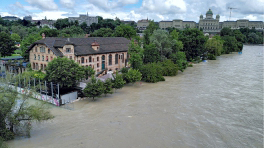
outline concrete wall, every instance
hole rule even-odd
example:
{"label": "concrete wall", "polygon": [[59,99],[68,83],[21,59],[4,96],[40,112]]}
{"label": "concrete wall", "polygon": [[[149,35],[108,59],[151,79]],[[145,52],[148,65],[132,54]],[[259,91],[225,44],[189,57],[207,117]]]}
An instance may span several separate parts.
{"label": "concrete wall", "polygon": [[72,102],[78,98],[78,94],[76,90],[75,92],[72,92],[67,94],[61,95],[61,101],[62,105],[65,104]]}

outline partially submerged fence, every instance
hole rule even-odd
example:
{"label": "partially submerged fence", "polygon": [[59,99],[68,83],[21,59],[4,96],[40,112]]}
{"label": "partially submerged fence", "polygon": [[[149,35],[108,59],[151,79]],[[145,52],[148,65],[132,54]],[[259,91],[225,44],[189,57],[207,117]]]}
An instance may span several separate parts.
{"label": "partially submerged fence", "polygon": [[41,81],[40,79],[27,77],[22,77],[19,75],[11,74],[10,74],[0,77],[8,82],[9,87],[11,87],[19,93],[24,94],[28,92],[32,93],[33,97],[39,100],[45,101],[55,105],[58,106],[71,103],[75,100],[77,99],[78,95],[77,91],[75,91],[68,93],[64,94],[60,94],[60,88],[59,84],[49,83],[46,81]]}

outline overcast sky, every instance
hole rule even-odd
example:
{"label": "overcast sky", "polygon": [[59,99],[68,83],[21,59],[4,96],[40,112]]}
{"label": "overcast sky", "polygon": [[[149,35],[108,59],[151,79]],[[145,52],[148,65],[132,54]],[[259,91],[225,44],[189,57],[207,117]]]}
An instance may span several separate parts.
{"label": "overcast sky", "polygon": [[55,20],[59,18],[65,18],[69,16],[76,16],[87,13],[92,16],[101,16],[104,18],[113,18],[117,17],[123,20],[132,20],[137,21],[141,19],[152,19],[156,21],[166,20],[181,19],[187,21],[194,21],[198,22],[201,14],[205,15],[206,12],[209,8],[213,10],[214,18],[218,13],[220,16],[220,21],[224,21],[229,20],[230,11],[228,7],[238,8],[232,10],[231,20],[244,19],[248,19],[252,21],[264,21],[264,0],[0,0],[0,16],[8,16],[13,15],[22,18],[26,15],[31,15],[34,20],[47,18]]}

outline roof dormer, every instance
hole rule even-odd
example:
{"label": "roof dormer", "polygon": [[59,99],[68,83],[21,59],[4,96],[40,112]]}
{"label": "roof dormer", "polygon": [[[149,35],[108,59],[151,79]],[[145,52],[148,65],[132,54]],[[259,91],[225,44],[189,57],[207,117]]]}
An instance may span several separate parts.
{"label": "roof dormer", "polygon": [[91,45],[94,50],[99,50],[100,45],[95,39],[94,41]]}

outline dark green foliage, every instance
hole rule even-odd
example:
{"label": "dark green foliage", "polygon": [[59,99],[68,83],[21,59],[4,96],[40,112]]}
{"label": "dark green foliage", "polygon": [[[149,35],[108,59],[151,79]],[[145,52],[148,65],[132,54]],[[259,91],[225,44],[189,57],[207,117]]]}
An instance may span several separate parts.
{"label": "dark green foliage", "polygon": [[203,57],[205,53],[205,49],[204,45],[207,39],[206,38],[203,34],[203,32],[198,29],[194,28],[188,28],[183,31],[182,32],[179,37],[179,40],[182,41],[183,45],[183,50],[181,51],[185,52],[186,57],[188,61],[190,61],[195,58],[198,57]]}
{"label": "dark green foliage", "polygon": [[[77,83],[77,82],[86,77],[86,73],[83,67],[82,67],[74,61],[69,59],[65,57],[61,58],[60,57],[53,59],[50,63],[49,61],[47,68],[45,69],[46,73],[46,78],[45,78],[48,82],[52,82],[55,84],[59,83],[61,87],[68,87],[66,88],[75,87]],[[91,74],[90,72],[89,75]]]}
{"label": "dark green foliage", "polygon": [[93,68],[89,66],[87,67],[82,67],[84,72],[85,72],[85,79],[89,79],[87,78],[90,77],[95,74],[95,72]]}
{"label": "dark green foliage", "polygon": [[144,63],[149,63],[156,62],[160,61],[161,56],[160,53],[156,47],[155,44],[151,43],[149,45],[145,45],[143,53],[144,55]]}
{"label": "dark green foliage", "polygon": [[104,92],[102,92],[106,95],[107,94],[112,94],[113,92],[112,84],[113,86],[112,81],[109,77],[104,83]]}
{"label": "dark green foliage", "polygon": [[37,34],[30,34],[30,35],[23,39],[21,45],[22,55],[25,59],[29,59],[28,55],[29,56],[27,51],[29,46],[38,40],[42,39],[41,38],[41,35]]}
{"label": "dark green foliage", "polygon": [[135,42],[131,42],[129,48],[128,53],[130,57],[129,59],[129,63],[133,69],[140,69],[141,65],[142,67],[143,61],[143,50],[139,45],[134,43]]}
{"label": "dark green foliage", "polygon": [[232,29],[228,27],[224,27],[224,29],[223,27],[220,33],[220,36],[233,36],[234,34],[232,30],[230,30]]}
{"label": "dark green foliage", "polygon": [[123,74],[127,73],[129,69],[125,67],[124,67],[120,70],[122,74]]}
{"label": "dark green foliage", "polygon": [[113,81],[112,79],[113,86],[112,87],[116,89],[120,89],[123,88],[123,87],[125,83],[125,81],[124,81],[122,76],[120,73],[119,75],[117,71],[116,75],[113,75],[114,79]]}
{"label": "dark green foliage", "polygon": [[85,96],[90,97],[94,98],[93,99],[93,101],[95,97],[97,97],[101,96],[104,92],[105,89],[104,84],[101,80],[95,80],[97,79],[93,76],[92,75],[91,81],[87,83],[86,87],[85,88],[83,91],[85,95]]}
{"label": "dark green foliage", "polygon": [[58,36],[65,37],[71,37],[77,34],[77,35],[80,34],[85,34],[85,33],[81,27],[79,26],[75,26],[74,24],[73,26],[65,28],[60,31],[60,35]]}
{"label": "dark green foliage", "polygon": [[208,59],[211,60],[216,60],[216,56],[214,54],[210,54],[209,52],[208,57]]}
{"label": "dark green foliage", "polygon": [[162,75],[165,76],[176,76],[178,73],[178,66],[175,64],[170,60],[166,60],[160,63],[162,68]]}
{"label": "dark green foliage", "polygon": [[240,50],[239,49],[237,45],[238,45],[238,43],[235,37],[233,36],[225,36],[221,38],[224,40],[223,49],[224,47],[224,53],[228,54],[232,52],[236,52]]}
{"label": "dark green foliage", "polygon": [[70,24],[68,20],[68,18],[64,18],[66,19],[57,19],[57,20],[54,24],[55,27],[59,30],[61,30],[62,29],[70,26]]}
{"label": "dark green foliage", "polygon": [[11,38],[10,35],[4,32],[0,32],[0,57],[3,57],[11,55],[16,50],[15,43]]}
{"label": "dark green foliage", "polygon": [[131,69],[126,73],[124,74],[124,78],[127,84],[128,83],[134,83],[141,80],[142,76],[142,74],[138,71],[140,70]]}
{"label": "dark green foliage", "polygon": [[174,54],[172,54],[171,53],[170,58],[173,62],[173,63],[177,64],[177,65],[179,69],[179,70],[183,72],[185,68],[186,68],[188,64],[185,53],[184,52],[180,52],[180,51]]}
{"label": "dark green foliage", "polygon": [[91,34],[91,37],[112,37],[114,32],[115,31],[109,28],[101,28],[95,31]]}
{"label": "dark green foliage", "polygon": [[56,29],[51,29],[47,27],[45,27],[41,29],[39,33],[41,36],[43,32],[44,33],[46,37],[58,37],[59,31]]}
{"label": "dark green foliage", "polygon": [[115,30],[114,36],[117,37],[124,37],[128,39],[131,39],[136,36],[136,30],[132,27],[130,25],[126,25],[122,24],[121,25],[116,27]]}
{"label": "dark green foliage", "polygon": [[161,75],[163,74],[162,70],[163,70],[160,64],[154,63],[148,63],[150,64],[143,65],[140,70],[140,71],[142,75],[142,80],[146,82],[148,82],[155,83],[161,81],[165,81],[165,78]]}

